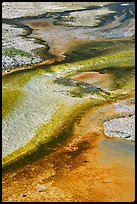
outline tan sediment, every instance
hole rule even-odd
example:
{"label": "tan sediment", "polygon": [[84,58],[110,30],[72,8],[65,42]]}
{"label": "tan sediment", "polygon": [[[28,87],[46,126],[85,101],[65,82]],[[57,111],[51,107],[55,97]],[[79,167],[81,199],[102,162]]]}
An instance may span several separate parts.
{"label": "tan sediment", "polygon": [[38,20],[40,19],[30,20],[26,20],[22,21],[22,23],[28,26],[29,26],[34,29],[38,30],[41,29],[39,30],[49,28],[51,29],[53,26],[54,28],[54,26],[53,22],[49,19],[47,19],[41,18],[43,19]]}
{"label": "tan sediment", "polygon": [[50,48],[48,51],[50,53],[58,57],[63,56],[64,56],[65,52],[67,51],[79,42],[80,44],[80,39],[74,35],[72,31],[63,26],[55,25],[54,24],[53,20],[45,18],[41,19],[37,19],[29,20],[22,21],[22,24],[26,25],[33,29],[33,31],[32,36],[33,36],[38,39],[42,40],[46,42]]}
{"label": "tan sediment", "polygon": [[108,90],[110,90],[112,86],[111,83],[112,79],[110,78],[112,78],[111,74],[102,74],[98,72],[90,71],[92,72],[85,72],[69,77],[71,78],[79,81],[86,82],[86,83],[101,87],[101,88],[105,89],[104,88]]}

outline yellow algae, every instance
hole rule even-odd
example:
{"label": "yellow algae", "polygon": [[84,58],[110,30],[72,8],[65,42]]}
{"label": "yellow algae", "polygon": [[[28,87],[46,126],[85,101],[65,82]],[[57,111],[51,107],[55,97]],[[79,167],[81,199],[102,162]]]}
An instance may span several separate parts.
{"label": "yellow algae", "polygon": [[57,146],[58,145],[66,141],[69,137],[73,135],[73,127],[78,118],[78,121],[80,116],[85,111],[90,108],[100,104],[104,102],[101,100],[94,100],[88,99],[83,102],[83,103],[75,105],[76,106],[70,107],[69,107],[62,105],[58,111],[54,113],[52,117],[48,122],[41,125],[31,140],[27,142],[27,144],[16,150],[10,154],[4,157],[2,161],[3,169],[3,170],[8,171],[9,169],[13,169],[17,167],[21,167],[21,166],[26,164],[37,160],[47,154],[51,153]]}
{"label": "yellow algae", "polygon": [[117,91],[112,91],[108,97],[102,100],[100,99],[86,99],[82,102],[72,107],[65,106],[63,103],[60,108],[55,112],[51,118],[47,123],[43,123],[38,129],[31,140],[27,142],[27,144],[16,150],[10,154],[4,157],[2,161],[3,170],[8,171],[15,168],[19,168],[24,165],[38,160],[38,159],[43,157],[45,155],[49,154],[54,151],[55,151],[57,147],[68,140],[69,138],[73,136],[73,129],[75,124],[79,121],[83,114],[89,110],[97,108],[97,106],[99,106],[111,103],[111,102],[115,101],[115,99],[123,98],[128,95],[128,91],[126,94],[124,90],[120,89]]}
{"label": "yellow algae", "polygon": [[[95,103],[95,100],[90,100],[90,103],[87,103],[86,98],[83,104],[83,107],[80,105],[71,108],[71,112],[68,107],[62,107],[62,109],[57,112],[48,123],[42,125],[32,139],[23,147],[17,150],[11,154],[4,157],[3,162],[3,166],[10,162],[13,162],[24,156],[30,155],[34,152],[37,154],[36,152],[41,151],[39,147],[40,147],[40,144],[45,145],[49,140],[54,139],[60,135],[61,133],[63,134],[65,130],[69,128],[71,129],[70,127],[75,120],[81,110],[85,107],[87,108],[89,104],[96,105],[96,103],[100,102],[101,104],[101,100],[97,100]],[[22,93],[21,89],[26,82],[34,75],[39,73],[43,74],[42,70],[41,72],[36,71],[30,72],[24,73],[24,72],[16,74],[3,77],[3,118],[9,112],[15,104],[17,100],[21,98],[23,93]],[[106,98],[102,100],[103,101],[112,100],[126,94],[130,92],[133,87],[133,81],[134,81],[132,76],[132,78],[126,82],[127,83],[122,85],[120,89],[114,91],[110,91],[110,95]],[[13,95],[10,98],[8,103],[7,103],[9,95]],[[133,54],[133,53],[128,52],[128,54],[134,55]],[[119,56],[126,56],[122,54],[119,54]],[[132,58],[132,64],[133,62],[133,55]],[[8,87],[12,87],[12,89],[10,88]],[[113,59],[112,55],[111,58]],[[69,132],[68,129],[67,132]],[[4,111],[6,110],[7,112]]]}
{"label": "yellow algae", "polygon": [[19,73],[8,75],[3,76],[2,81],[2,118],[4,119],[11,111],[16,104],[17,102],[21,101],[24,96],[24,93],[21,88],[33,77],[35,73],[23,72],[25,73],[21,72]]}
{"label": "yellow algae", "polygon": [[[15,168],[28,163],[34,161],[55,150],[56,146],[66,141],[69,137],[73,135],[73,127],[75,123],[79,120],[84,111],[95,106],[110,102],[114,100],[124,96],[132,91],[134,87],[134,76],[129,75],[131,76],[125,79],[127,81],[119,83],[120,85],[114,90],[109,92],[110,94],[106,96],[104,93],[101,93],[103,97],[99,101],[99,96],[96,100],[83,98],[83,102],[73,106],[72,108],[68,107],[63,104],[58,111],[54,113],[52,117],[47,123],[43,123],[39,128],[32,139],[26,143],[27,144],[16,150],[12,153],[4,157],[2,162],[4,170]],[[63,71],[62,76],[66,76],[70,74],[74,74],[80,71],[93,70],[100,70],[103,68],[111,69],[113,66],[117,69],[130,67],[134,67],[135,63],[135,51],[132,47],[123,51],[121,50],[114,53],[106,54],[105,55],[92,58],[75,62],[61,64],[50,66],[49,71],[47,67],[30,70],[16,72],[16,73],[3,76],[2,83],[2,93],[3,91],[2,100],[2,113],[3,118],[8,114],[17,103],[19,101],[24,97],[23,87],[33,76],[50,72],[54,72]]]}
{"label": "yellow algae", "polygon": [[36,71],[32,70],[29,71],[20,71],[15,73],[7,74],[9,75],[4,75],[2,78],[2,85],[3,87],[8,86],[12,87],[11,86],[18,88],[24,87],[22,86],[25,85],[28,81],[30,79],[36,74]]}
{"label": "yellow algae", "polygon": [[12,89],[8,88],[10,89],[3,88],[2,91],[2,117],[3,119],[7,116],[9,112],[11,112],[12,109],[17,101],[18,101],[22,98],[23,94],[20,90],[16,89]]}
{"label": "yellow algae", "polygon": [[[63,69],[67,71],[67,69],[69,69],[69,73],[73,73],[73,71],[77,72],[79,69],[80,71],[89,69],[91,70],[97,68],[95,69],[99,69],[103,67],[108,68],[114,66],[122,67],[133,66],[135,65],[135,50],[132,48],[127,51],[122,51],[112,54],[108,54],[104,56],[97,57],[85,60],[83,60],[76,62],[71,63],[67,63],[63,65],[59,65],[51,66],[51,70],[54,71],[61,70]],[[68,72],[67,73],[68,75]]]}

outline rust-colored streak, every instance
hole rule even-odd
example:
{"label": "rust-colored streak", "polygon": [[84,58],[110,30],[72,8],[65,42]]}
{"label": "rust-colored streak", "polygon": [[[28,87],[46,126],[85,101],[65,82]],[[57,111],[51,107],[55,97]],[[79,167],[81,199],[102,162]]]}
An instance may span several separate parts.
{"label": "rust-colored streak", "polygon": [[[106,145],[104,146],[101,145],[103,140],[107,140],[111,141],[112,139],[107,139],[103,131],[103,121],[109,116],[115,116],[116,112],[112,105],[92,109],[85,113],[79,122],[75,124],[73,135],[65,146],[58,150],[54,153],[45,157],[37,162],[27,166],[20,170],[4,175],[3,173],[3,180],[2,184],[3,194],[3,203],[11,200],[14,202],[46,202],[55,201],[68,202],[66,201],[75,202],[114,202],[132,202],[135,198],[134,191],[135,187],[134,178],[135,175],[133,158],[129,155],[121,154],[119,150],[118,157],[116,148],[110,150],[111,146]],[[36,188],[38,184],[46,186],[46,190],[41,191]]]}
{"label": "rust-colored streak", "polygon": [[19,66],[15,68],[10,69],[9,72],[3,72],[2,75],[6,75],[11,73],[23,70],[31,69],[45,65],[49,65],[59,61],[64,60],[65,57],[64,56],[60,56],[60,57],[53,59],[49,59],[45,61],[43,61],[39,63],[28,65],[21,67],[23,66]]}
{"label": "rust-colored streak", "polygon": [[[130,201],[134,201],[134,171],[132,166],[127,168],[125,166],[120,157],[113,159],[111,163],[103,164],[101,161],[101,156],[103,152],[103,149],[97,148],[97,144],[93,142],[89,139],[94,135],[86,136],[74,147],[70,146],[70,148],[64,148],[61,150],[50,156],[46,157],[37,163],[24,168],[24,169],[10,175],[3,176],[3,202],[7,202],[11,198],[17,202],[25,202],[29,201],[33,202],[40,201],[40,202],[47,201],[69,201],[74,202],[78,201],[82,202],[86,201],[93,202],[118,201],[116,202]],[[40,193],[36,187],[38,184],[46,186],[48,189]],[[128,157],[125,161],[129,165]],[[23,197],[23,193],[27,195],[26,197]]]}

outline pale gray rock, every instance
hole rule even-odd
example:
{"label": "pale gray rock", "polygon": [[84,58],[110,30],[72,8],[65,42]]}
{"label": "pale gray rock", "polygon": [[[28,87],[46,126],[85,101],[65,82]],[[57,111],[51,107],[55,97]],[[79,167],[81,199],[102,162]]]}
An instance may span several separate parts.
{"label": "pale gray rock", "polygon": [[111,120],[105,121],[104,125],[105,129],[105,134],[110,137],[117,137],[122,138],[128,140],[135,141],[135,115],[128,117],[115,118]]}

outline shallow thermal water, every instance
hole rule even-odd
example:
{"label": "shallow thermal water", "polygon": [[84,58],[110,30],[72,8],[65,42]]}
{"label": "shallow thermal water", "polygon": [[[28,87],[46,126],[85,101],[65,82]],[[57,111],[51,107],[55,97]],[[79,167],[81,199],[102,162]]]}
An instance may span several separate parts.
{"label": "shallow thermal water", "polygon": [[125,166],[132,165],[132,168],[135,164],[134,165],[135,155],[135,147],[134,143],[129,141],[129,142],[124,140],[118,139],[113,139],[101,138],[98,143],[99,147],[101,150],[101,162],[106,163],[112,162],[114,160],[121,160],[122,163],[122,159],[127,159],[128,161],[129,162],[125,162]]}
{"label": "shallow thermal water", "polygon": [[[48,12],[44,14],[35,16],[21,17],[10,19],[3,18],[3,23],[17,27],[21,27],[25,31],[27,31],[23,38],[36,40],[37,43],[41,43],[46,48],[32,50],[40,56],[43,61],[48,57],[52,60],[52,58],[56,59],[60,58],[60,62],[56,62],[53,65],[41,66],[43,64],[36,64],[34,71],[28,70],[14,74],[4,79],[3,84],[3,95],[4,104],[3,108],[7,115],[3,116],[2,127],[3,157],[26,145],[33,137],[37,136],[37,132],[42,132],[41,127],[45,124],[49,125],[56,112],[60,112],[61,108],[67,107],[70,112],[77,106],[82,109],[90,102],[94,106],[97,102],[104,103],[108,100],[115,105],[113,101],[125,94],[130,98],[130,92],[134,92],[134,35],[135,31],[134,24],[134,3],[127,3],[127,5],[120,2],[106,5],[90,6],[81,9],[65,10],[61,12]],[[130,112],[134,112],[134,108],[121,103],[116,105],[116,111],[122,114],[127,113],[127,108]],[[23,95],[23,97],[17,98],[14,103],[10,99],[10,93],[8,102],[6,105],[7,93],[13,92],[13,97],[18,91],[18,95]],[[69,117],[62,112],[62,116],[67,120]],[[13,45],[16,44],[15,39],[10,39],[14,41]],[[76,117],[82,113],[78,112]],[[48,137],[45,131],[45,138]],[[14,77],[18,80],[14,82]],[[45,59],[41,57],[45,55]],[[29,67],[33,68],[33,64]],[[58,125],[62,122],[59,121]],[[33,75],[31,78],[31,72]]]}
{"label": "shallow thermal water", "polygon": [[2,84],[2,153],[3,175],[3,201],[23,202],[30,201],[38,202],[77,201],[81,202],[126,201],[134,201],[135,151],[135,119],[135,2],[44,2],[27,2],[27,6],[24,10],[25,3],[5,2],[3,6],[3,35],[2,39],[3,43],[2,52],[3,56],[2,65],[3,69]]}

